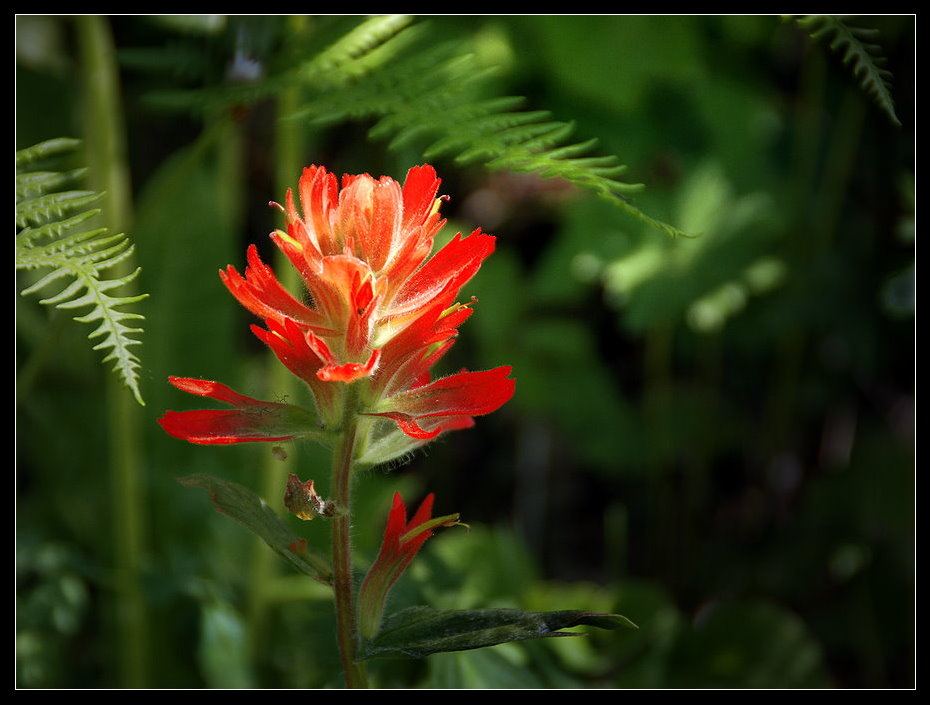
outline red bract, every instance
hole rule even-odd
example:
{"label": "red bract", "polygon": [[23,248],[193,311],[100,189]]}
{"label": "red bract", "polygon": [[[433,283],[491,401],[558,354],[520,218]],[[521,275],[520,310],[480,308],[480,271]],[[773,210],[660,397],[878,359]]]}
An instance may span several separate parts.
{"label": "red bract", "polygon": [[[455,303],[460,291],[494,250],[495,238],[476,230],[467,237],[457,236],[430,258],[434,237],[445,221],[440,219],[439,179],[430,165],[411,168],[402,186],[389,177],[343,176],[341,189],[334,175],[318,165],[305,168],[298,187],[300,210],[290,189],[285,200],[286,231],[276,231],[270,236],[301,276],[307,295],[295,296],[286,290],[252,245],[247,252],[247,265],[242,275],[232,266],[220,272],[221,279],[240,303],[265,322],[251,327],[256,336],[268,345],[286,367],[305,382],[313,396],[320,425],[327,430],[338,427],[344,415],[347,384],[360,384],[353,398],[357,413],[392,421],[408,441],[400,441],[380,424],[368,423],[362,449],[377,448],[395,457],[445,431],[470,426],[472,417],[496,410],[514,394],[509,366],[485,372],[464,372],[430,382],[430,368],[452,347],[458,328],[472,313],[470,305]],[[214,417],[205,412],[171,412],[161,421],[175,435],[200,443],[211,436],[210,422],[229,425],[230,412]],[[259,434],[238,434],[217,428],[215,435],[231,442],[268,439]],[[185,435],[187,421],[195,431]]]}
{"label": "red bract", "polygon": [[444,430],[450,430],[462,423],[456,417],[471,417],[488,413],[497,409],[511,397],[514,391],[515,381],[507,378],[511,371],[511,367],[502,367],[482,372],[463,372],[428,383],[412,387],[385,400],[382,404],[395,410],[367,412],[373,415],[386,417],[395,421],[403,432],[414,438],[431,439]]}
{"label": "red bract", "polygon": [[304,436],[317,435],[313,415],[305,409],[290,405],[261,401],[239,394],[226,386],[215,382],[187,378],[169,377],[169,381],[177,388],[190,393],[215,399],[235,406],[236,410],[210,410],[179,412],[168,411],[159,421],[164,430],[173,436],[199,444],[227,444],[251,441],[282,441]]}
{"label": "red bract", "polygon": [[405,505],[399,494],[395,492],[381,548],[377,557],[362,584],[359,594],[359,629],[363,637],[370,638],[376,634],[380,625],[381,617],[389,590],[400,577],[428,538],[433,535],[433,529],[442,526],[452,526],[458,524],[459,514],[430,518],[435,495],[430,494],[423,501],[412,518],[407,522]]}

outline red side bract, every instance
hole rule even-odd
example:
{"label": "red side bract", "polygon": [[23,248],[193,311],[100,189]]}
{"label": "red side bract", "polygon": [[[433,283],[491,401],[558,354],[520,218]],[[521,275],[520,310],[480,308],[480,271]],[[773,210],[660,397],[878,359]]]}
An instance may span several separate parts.
{"label": "red side bract", "polygon": [[314,417],[309,411],[295,406],[257,400],[238,393],[226,386],[212,381],[187,378],[170,377],[169,381],[179,389],[196,395],[208,397],[234,405],[235,410],[199,410],[179,412],[167,411],[158,421],[165,431],[175,437],[197,444],[229,444],[256,441],[278,441],[291,439],[312,434],[314,430]]}
{"label": "red side bract", "polygon": [[379,410],[370,414],[392,419],[404,433],[414,438],[429,439],[446,429],[451,417],[471,417],[490,413],[498,409],[512,397],[515,390],[515,380],[509,378],[512,368],[508,366],[480,372],[463,372],[412,388],[384,400],[379,406]]}

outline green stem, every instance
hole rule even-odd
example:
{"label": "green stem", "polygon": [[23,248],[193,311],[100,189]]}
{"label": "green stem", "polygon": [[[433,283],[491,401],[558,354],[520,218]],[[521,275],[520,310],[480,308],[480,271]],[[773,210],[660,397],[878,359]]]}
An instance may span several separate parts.
{"label": "green stem", "polygon": [[358,403],[356,385],[348,385],[343,416],[342,432],[333,454],[332,498],[337,508],[337,515],[333,518],[332,541],[332,554],[338,643],[347,687],[352,688],[366,688],[367,684],[364,670],[355,660],[357,637],[357,623],[355,609],[355,591],[351,553],[351,487],[355,448],[358,432],[357,409]]}
{"label": "green stem", "polygon": [[[144,552],[145,514],[140,491],[141,461],[139,450],[141,446],[138,409],[131,397],[113,375],[106,375],[106,389],[113,510],[113,530],[117,643],[115,650],[119,660],[119,678],[123,687],[138,688],[145,687],[149,660],[147,606],[139,584],[139,574]],[[128,231],[131,218],[130,186],[114,47],[106,19],[98,16],[81,16],[76,22],[82,68],[84,95],[84,134],[93,190],[105,192],[103,212],[106,218],[105,226],[115,233]],[[123,262],[115,277],[131,271],[130,262]]]}

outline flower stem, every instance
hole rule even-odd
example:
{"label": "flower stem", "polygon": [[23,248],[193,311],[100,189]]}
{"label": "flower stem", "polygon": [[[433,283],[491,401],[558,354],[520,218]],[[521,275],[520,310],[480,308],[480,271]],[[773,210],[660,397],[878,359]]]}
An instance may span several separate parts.
{"label": "flower stem", "polygon": [[333,521],[332,536],[333,548],[332,552],[338,645],[347,688],[366,688],[367,684],[363,667],[355,661],[357,638],[357,626],[355,610],[355,595],[351,553],[351,484],[357,433],[357,393],[354,385],[349,385],[346,396],[341,437],[334,450],[333,461],[332,498],[338,509]]}

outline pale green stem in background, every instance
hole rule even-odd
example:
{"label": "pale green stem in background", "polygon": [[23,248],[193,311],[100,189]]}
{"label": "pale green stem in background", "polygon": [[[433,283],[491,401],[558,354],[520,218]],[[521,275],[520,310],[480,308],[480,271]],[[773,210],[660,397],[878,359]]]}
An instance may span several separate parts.
{"label": "pale green stem in background", "polygon": [[[333,571],[338,642],[347,686],[351,688],[363,688],[367,686],[364,669],[354,661],[357,646],[354,579],[352,569],[351,534],[351,484],[358,426],[356,411],[357,403],[355,391],[351,385],[347,388],[344,417],[339,440],[333,451],[332,480],[329,499],[336,503],[340,513],[332,519]],[[287,118],[298,110],[301,98],[299,85],[295,84],[281,91],[277,98],[277,119],[275,139],[276,189],[274,199],[282,203],[287,187],[295,188],[304,165],[303,142],[305,123]],[[251,565],[249,624],[254,646],[260,644],[264,617],[277,583],[277,562],[265,546],[257,546]],[[296,468],[295,453],[282,462],[267,454],[263,469],[264,496],[271,501],[283,495],[288,473],[295,472],[304,480],[318,475],[316,468]],[[294,377],[272,356],[269,361],[269,381],[272,393],[281,397],[295,399],[306,393]],[[275,271],[284,287],[299,296],[304,284],[283,254],[277,253]],[[308,28],[307,17],[292,17],[288,20],[293,39],[298,41]]]}
{"label": "pale green stem in background", "polygon": [[817,214],[817,224],[820,235],[819,246],[825,250],[832,246],[836,235],[844,204],[859,152],[859,148],[866,112],[866,103],[857,86],[849,86],[846,91],[831,130],[821,184],[818,194],[818,206],[821,212]]}
{"label": "pale green stem in background", "polygon": [[[809,51],[802,65],[799,94],[796,100],[794,123],[796,129],[792,151],[792,174],[789,201],[794,212],[806,216],[810,213],[811,195],[817,193],[817,162],[824,131],[821,116],[826,77],[826,67],[821,51]],[[773,370],[767,394],[765,421],[760,435],[761,451],[768,458],[783,452],[796,396],[796,386],[801,372],[805,345],[805,335],[796,325],[783,334],[774,347]],[[818,239],[811,232],[810,223],[797,222],[788,224],[795,231],[788,245],[795,257],[802,260],[810,239]]]}
{"label": "pale green stem in background", "polygon": [[[816,52],[804,63],[796,121],[798,126],[794,156],[794,212],[801,214],[804,220],[794,224],[794,253],[800,263],[821,256],[833,243],[854,168],[865,117],[865,104],[857,87],[852,86],[847,89],[828,134],[821,116],[826,88],[824,59]],[[804,355],[808,345],[808,332],[796,327],[778,341],[773,378],[770,388],[766,425],[767,453],[779,453],[787,442],[787,434],[794,411]],[[820,170],[814,157],[821,153],[821,144],[825,140],[827,145],[825,162]]]}
{"label": "pale green stem in background", "polygon": [[[129,391],[111,374],[105,375],[107,422],[112,490],[112,512],[114,549],[116,637],[115,652],[118,663],[120,686],[130,688],[141,688],[147,686],[148,646],[148,627],[145,600],[140,587],[140,570],[145,552],[144,541],[146,518],[139,487],[142,468],[140,456],[140,410]],[[106,19],[98,16],[80,16],[76,20],[84,98],[84,136],[92,190],[105,192],[102,209],[106,227],[113,233],[128,232],[131,219],[131,193],[114,46]],[[131,262],[122,262],[113,276],[123,276],[133,270]]]}
{"label": "pale green stem in background", "polygon": [[[43,332],[41,339],[37,341],[36,348],[23,363],[22,367],[18,371],[16,381],[16,392],[17,398],[24,399],[28,398],[32,388],[44,367],[60,349],[60,337],[64,328],[70,325],[71,317],[59,310],[53,308],[49,313],[47,320],[42,322]],[[17,316],[22,323],[24,317],[30,315],[28,310],[17,308]]]}
{"label": "pale green stem in background", "polygon": [[[277,98],[278,118],[275,125],[275,187],[273,197],[267,199],[283,203],[286,188],[294,184],[302,166],[301,141],[301,124],[295,121],[282,120],[281,117],[294,112],[299,102],[300,94],[297,84],[282,89]],[[278,576],[279,559],[271,553],[263,542],[256,540],[250,567],[248,619],[254,653],[261,653],[264,636],[264,623],[270,595]],[[282,461],[265,452],[262,461],[263,495],[270,503],[283,497],[287,475],[292,472],[308,479],[295,464],[296,456],[292,453]],[[277,359],[274,354],[269,352],[267,367],[267,377],[269,381],[269,393],[283,399],[300,399],[297,380]],[[280,252],[276,252],[275,272],[284,287],[292,292],[299,292],[301,285],[295,269]],[[298,32],[305,17],[289,18],[289,26],[292,32]]]}

